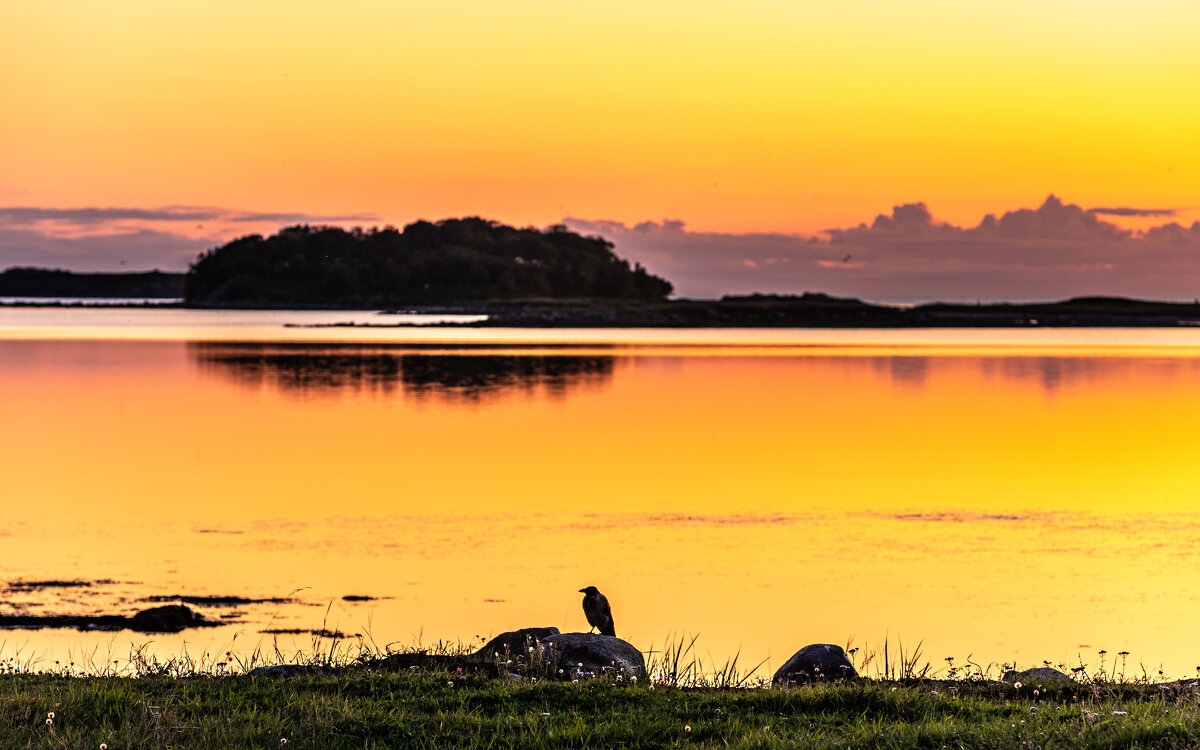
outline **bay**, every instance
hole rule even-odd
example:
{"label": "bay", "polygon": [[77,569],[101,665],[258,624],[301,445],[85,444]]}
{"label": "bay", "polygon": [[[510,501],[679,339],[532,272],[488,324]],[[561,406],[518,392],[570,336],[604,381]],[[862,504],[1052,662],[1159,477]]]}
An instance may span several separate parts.
{"label": "bay", "polygon": [[291,602],[196,607],[228,625],[171,636],[41,630],[3,633],[4,651],[41,659],[109,661],[145,644],[165,654],[308,648],[310,636],[263,634],[267,629],[334,629],[386,643],[465,641],[528,625],[586,630],[577,589],[595,584],[611,598],[618,634],[646,650],[688,633],[717,664],[734,655],[771,670],[807,642],[922,645],[929,661],[1096,664],[1101,649],[1176,677],[1194,674],[1200,654],[1189,642],[1197,605],[1200,488],[1194,467],[1200,411],[1200,332],[1188,329],[950,330],[546,330],[284,327],[343,322],[375,323],[374,312],[0,309],[0,546],[0,581],[103,580],[91,586],[7,591],[0,612],[131,612],[169,595],[291,598]]}

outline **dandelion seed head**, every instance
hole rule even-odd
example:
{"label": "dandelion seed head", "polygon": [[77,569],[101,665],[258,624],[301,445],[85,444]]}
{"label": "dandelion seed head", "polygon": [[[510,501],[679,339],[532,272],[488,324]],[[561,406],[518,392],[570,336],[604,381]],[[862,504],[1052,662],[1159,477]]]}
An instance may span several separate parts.
{"label": "dandelion seed head", "polygon": [[56,714],[52,711],[47,714],[48,719],[54,719]]}
{"label": "dandelion seed head", "polygon": [[1015,690],[1016,689],[1020,689],[1022,687],[1022,683],[1018,682],[1017,681],[1014,685]]}
{"label": "dandelion seed head", "polygon": [[693,729],[689,726],[691,725],[685,725],[684,730],[686,732],[691,732],[692,730]]}
{"label": "dandelion seed head", "polygon": [[44,723],[48,726],[52,726],[53,724],[53,719],[47,718]]}

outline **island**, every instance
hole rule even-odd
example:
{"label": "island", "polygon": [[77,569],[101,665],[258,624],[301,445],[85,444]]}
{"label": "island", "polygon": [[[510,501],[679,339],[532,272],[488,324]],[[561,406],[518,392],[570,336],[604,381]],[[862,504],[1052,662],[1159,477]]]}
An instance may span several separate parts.
{"label": "island", "polygon": [[299,306],[378,307],[519,298],[665,299],[672,291],[672,284],[617,256],[611,243],[599,237],[585,237],[556,225],[547,229],[517,228],[478,217],[416,222],[400,230],[390,227],[366,230],[302,225],[285,228],[269,238],[251,234],[204,253],[189,267],[184,292],[186,304],[194,306],[260,307]]}

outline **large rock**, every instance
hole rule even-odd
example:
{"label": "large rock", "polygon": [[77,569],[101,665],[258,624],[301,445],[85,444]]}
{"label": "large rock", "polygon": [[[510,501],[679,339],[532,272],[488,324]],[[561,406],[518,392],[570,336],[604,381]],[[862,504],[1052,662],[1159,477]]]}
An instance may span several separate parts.
{"label": "large rock", "polygon": [[555,670],[562,670],[564,677],[591,677],[616,672],[628,676],[643,677],[646,670],[644,658],[641,652],[631,644],[614,636],[584,633],[568,633],[548,636],[541,641],[540,651],[543,656]]}
{"label": "large rock", "polygon": [[184,605],[166,605],[140,611],[129,618],[129,629],[145,633],[176,633],[188,628],[205,626],[213,624],[200,615]]}
{"label": "large rock", "polygon": [[248,674],[252,677],[291,677],[313,675],[324,675],[333,674],[334,670],[330,667],[322,665],[285,664],[262,666],[252,669]]}
{"label": "large rock", "polygon": [[1071,680],[1070,676],[1056,669],[1045,667],[1028,669],[1023,671],[1010,670],[1004,673],[1002,680],[1006,682],[1013,683],[1020,681],[1025,681],[1038,680],[1042,681],[1051,680]]}
{"label": "large rock", "polygon": [[804,647],[797,652],[782,666],[778,669],[773,678],[773,685],[788,685],[820,680],[841,680],[856,679],[858,675],[843,649],[839,646],[828,644],[813,644]]}
{"label": "large rock", "polygon": [[481,658],[489,659],[495,656],[525,656],[529,654],[529,649],[537,646],[539,642],[549,636],[560,634],[559,628],[554,627],[532,627],[503,633],[493,638],[472,655]]}

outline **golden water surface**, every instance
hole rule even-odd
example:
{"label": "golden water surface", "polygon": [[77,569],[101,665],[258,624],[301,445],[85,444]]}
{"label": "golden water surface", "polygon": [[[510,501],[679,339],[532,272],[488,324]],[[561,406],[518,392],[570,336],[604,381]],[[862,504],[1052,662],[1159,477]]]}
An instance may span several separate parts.
{"label": "golden water surface", "polygon": [[109,580],[86,589],[5,593],[0,612],[134,612],[148,595],[294,596],[295,603],[198,610],[210,617],[233,615],[228,626],[171,636],[53,631],[2,631],[3,649],[52,659],[124,656],[132,642],[164,651],[221,651],[273,642],[265,628],[332,628],[372,636],[377,643],[472,639],[527,625],[586,631],[577,589],[596,584],[611,600],[618,634],[646,650],[677,633],[698,634],[702,655],[776,668],[800,646],[818,641],[873,647],[888,637],[922,647],[937,668],[945,661],[1096,664],[1100,648],[1178,677],[1196,673],[1200,650],[1191,636],[1200,617],[1199,338],[1192,332],[1031,333],[1023,344],[1020,332],[713,332],[578,332],[578,346],[563,332],[390,333],[342,331],[342,341],[235,340],[192,332],[131,336],[10,331],[0,341],[0,588],[6,581],[60,579]]}

